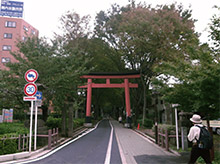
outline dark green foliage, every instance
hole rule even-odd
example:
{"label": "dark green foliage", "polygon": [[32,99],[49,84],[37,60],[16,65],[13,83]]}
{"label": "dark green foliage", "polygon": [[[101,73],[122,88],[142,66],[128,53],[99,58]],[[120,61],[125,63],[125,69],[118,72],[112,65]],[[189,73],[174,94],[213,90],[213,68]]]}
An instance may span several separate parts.
{"label": "dark green foliage", "polygon": [[[60,130],[61,126],[61,118],[57,118],[50,116],[49,116],[46,122],[46,126],[47,125],[49,129],[56,128],[58,127]],[[73,119],[73,127],[76,128],[82,126],[85,121],[86,120],[82,119],[78,118],[80,119]]]}
{"label": "dark green foliage", "polygon": [[15,134],[24,134],[28,133],[28,129],[24,127],[24,124],[22,123],[1,123],[0,126],[0,135],[12,133]]}
{"label": "dark green foliage", "polygon": [[16,140],[12,139],[7,139],[5,140],[0,140],[0,155],[9,154],[16,153],[17,151],[17,145]]}
{"label": "dark green foliage", "polygon": [[61,118],[57,118],[50,116],[49,116],[46,122],[46,126],[47,125],[49,129],[56,128],[58,127],[60,130],[61,126]]}
{"label": "dark green foliage", "polygon": [[140,119],[136,122],[138,123],[146,128],[151,129],[153,126],[153,121],[154,120],[145,118],[144,121],[144,125],[142,125],[142,119]]}
{"label": "dark green foliage", "polygon": [[175,132],[175,125],[163,124],[158,124],[158,130],[159,128],[163,130],[163,132],[166,130],[168,130],[168,134],[174,134]]}
{"label": "dark green foliage", "polygon": [[83,125],[85,121],[85,119],[73,119],[73,127],[76,128],[82,126],[83,126]]}

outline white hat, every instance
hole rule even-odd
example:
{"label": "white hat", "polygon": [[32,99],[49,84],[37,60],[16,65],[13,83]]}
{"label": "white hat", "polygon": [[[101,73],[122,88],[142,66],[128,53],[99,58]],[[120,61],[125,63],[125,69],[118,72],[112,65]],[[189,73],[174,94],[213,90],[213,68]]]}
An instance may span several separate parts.
{"label": "white hat", "polygon": [[191,119],[190,117],[190,121],[197,124],[202,123],[201,116],[196,114],[195,113],[192,117]]}

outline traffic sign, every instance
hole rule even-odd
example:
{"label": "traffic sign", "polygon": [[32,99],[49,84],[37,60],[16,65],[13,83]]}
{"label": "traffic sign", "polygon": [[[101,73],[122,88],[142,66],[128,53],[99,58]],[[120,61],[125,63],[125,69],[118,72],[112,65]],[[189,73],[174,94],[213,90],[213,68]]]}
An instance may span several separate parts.
{"label": "traffic sign", "polygon": [[24,89],[24,93],[28,96],[34,96],[35,95],[37,91],[37,87],[35,83],[29,83],[25,85]]}
{"label": "traffic sign", "polygon": [[35,95],[37,98],[37,100],[42,100],[42,92],[38,91],[37,91]]}
{"label": "traffic sign", "polygon": [[28,82],[35,82],[38,78],[38,72],[37,71],[33,69],[29,69],[25,74],[25,80]]}

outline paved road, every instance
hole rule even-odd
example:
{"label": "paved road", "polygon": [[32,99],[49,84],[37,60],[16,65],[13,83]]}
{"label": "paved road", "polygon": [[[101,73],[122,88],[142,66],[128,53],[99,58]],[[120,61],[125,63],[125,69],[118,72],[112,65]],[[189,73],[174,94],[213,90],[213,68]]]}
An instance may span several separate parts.
{"label": "paved road", "polygon": [[111,123],[107,120],[102,120],[99,124],[97,128],[85,135],[71,143],[61,149],[56,149],[54,153],[42,159],[33,161],[24,163],[39,164],[111,164],[162,164],[182,164],[187,163],[188,156],[184,157],[178,157],[169,152],[162,149],[144,137],[130,129],[124,128],[122,124],[120,124],[116,121],[112,120]]}
{"label": "paved road", "polygon": [[[102,120],[96,129],[78,140],[72,143],[60,150],[48,157],[44,159],[34,162],[30,163],[33,164],[86,164],[104,164],[105,160],[109,158],[109,154],[107,155],[108,146],[111,133],[111,127],[108,120]],[[116,163],[120,164],[121,162],[120,156],[119,152],[114,133],[113,132],[112,139],[112,144],[111,148],[112,148],[110,159],[110,163]]]}

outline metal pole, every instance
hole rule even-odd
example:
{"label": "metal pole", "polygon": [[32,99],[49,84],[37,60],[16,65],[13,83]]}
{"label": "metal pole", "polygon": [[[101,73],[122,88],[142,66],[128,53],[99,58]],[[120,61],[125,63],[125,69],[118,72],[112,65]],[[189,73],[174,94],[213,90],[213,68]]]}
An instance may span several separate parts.
{"label": "metal pole", "polygon": [[178,123],[177,112],[177,108],[175,108],[175,115],[176,129],[176,140],[177,146],[177,150],[179,150],[179,142],[178,129]]}
{"label": "metal pole", "polygon": [[31,152],[31,147],[32,141],[31,143],[32,139],[32,129],[33,119],[32,115],[33,117],[33,101],[31,101],[31,106],[30,119],[30,129],[29,142],[29,152]]}
{"label": "metal pole", "polygon": [[35,131],[34,138],[34,150],[36,150],[37,136],[37,118],[38,106],[36,104],[37,104],[35,100],[35,127],[34,133]]}

